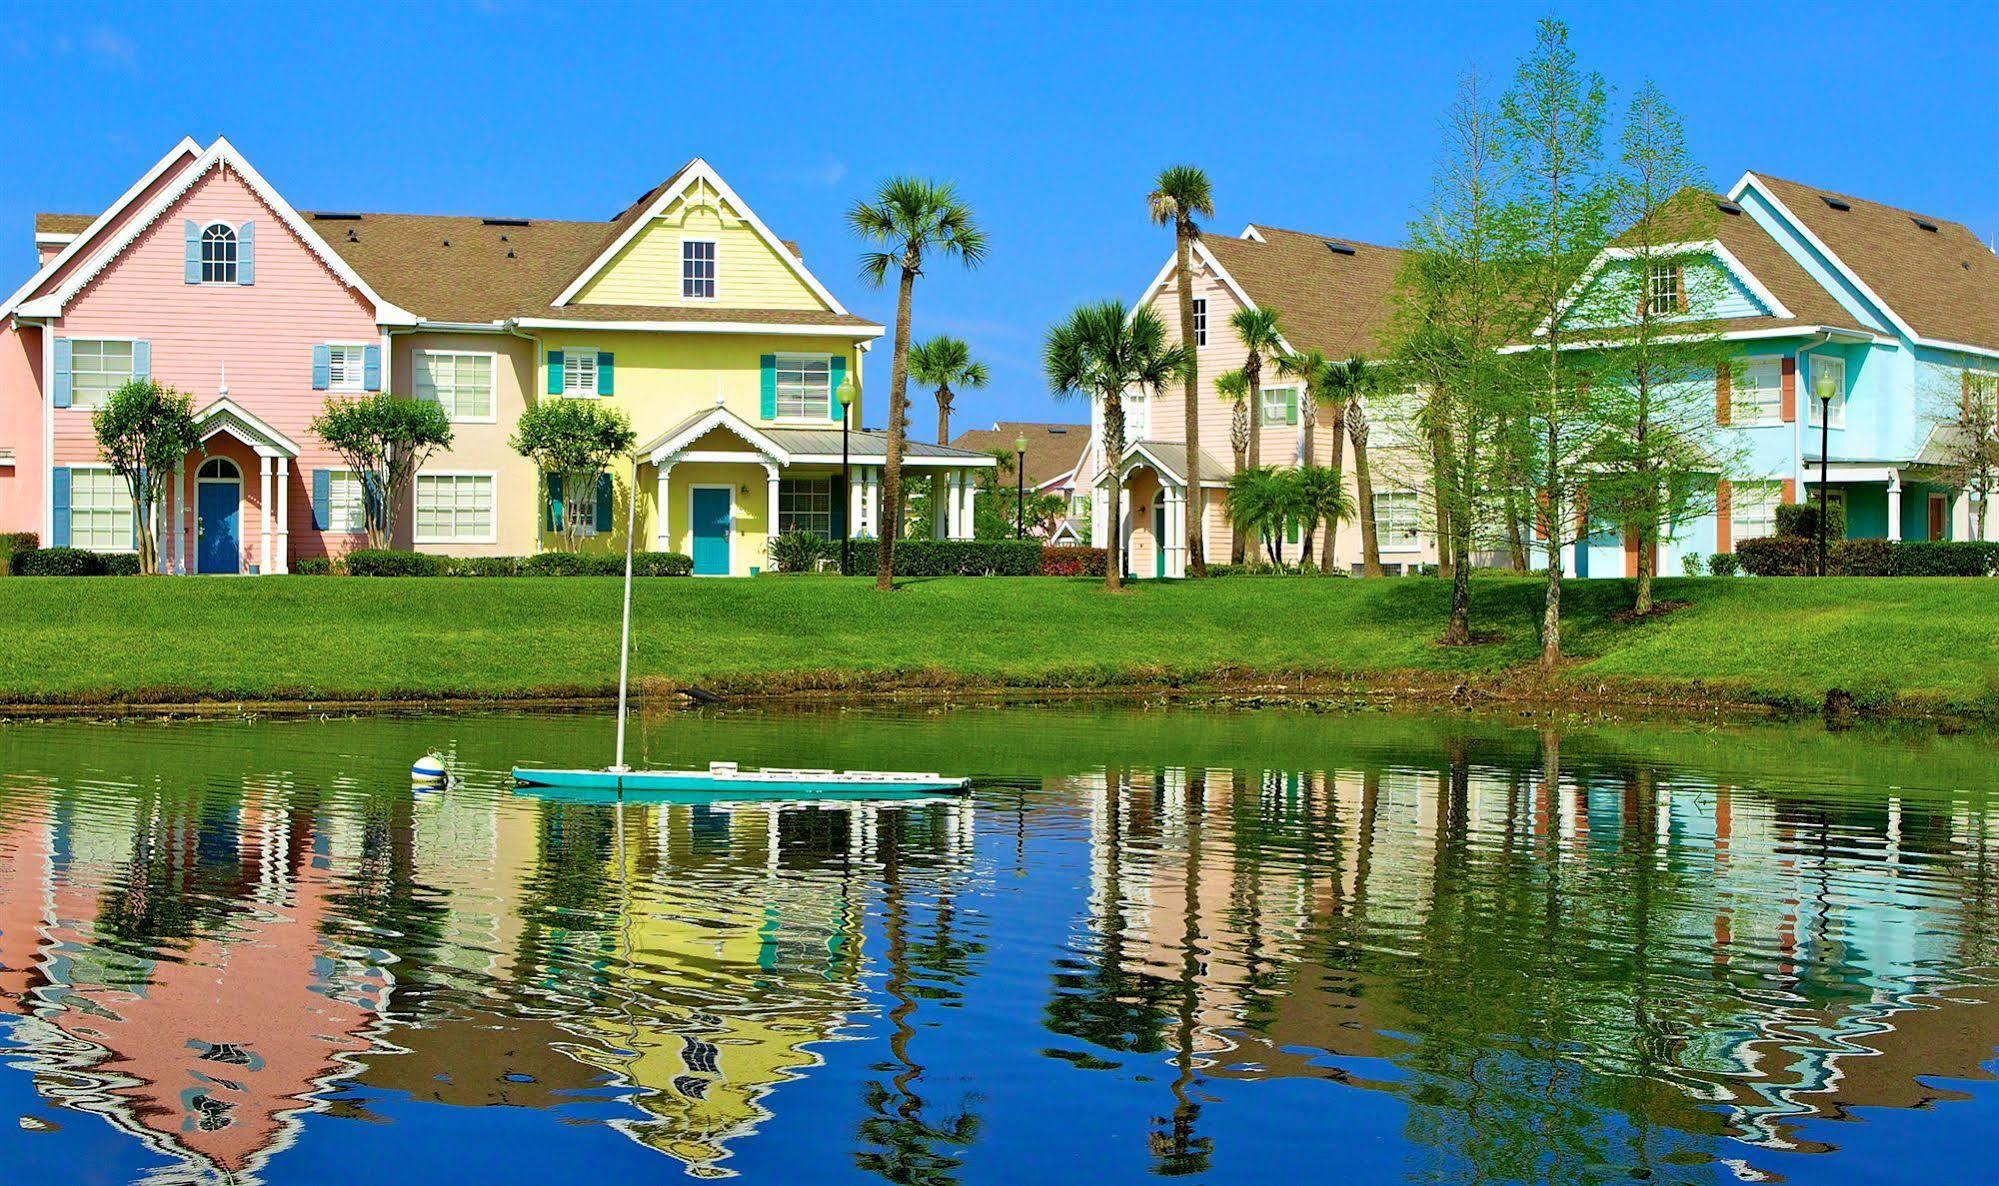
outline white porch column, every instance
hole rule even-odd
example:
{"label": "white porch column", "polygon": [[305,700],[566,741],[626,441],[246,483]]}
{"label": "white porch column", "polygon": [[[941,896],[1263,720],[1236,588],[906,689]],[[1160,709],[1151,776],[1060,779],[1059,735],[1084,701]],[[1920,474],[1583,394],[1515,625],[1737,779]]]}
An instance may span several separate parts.
{"label": "white porch column", "polygon": [[175,465],[172,486],[169,493],[168,539],[166,543],[169,550],[169,571],[183,576],[187,571],[184,546],[185,534],[185,505],[186,499],[185,464],[182,460]]}
{"label": "white porch column", "polygon": [[879,468],[870,466],[861,469],[862,501],[862,523],[864,533],[875,538],[880,537],[881,484],[882,476]]}
{"label": "white porch column", "polygon": [[[956,476],[954,472],[946,474],[943,486],[944,498],[943,506],[931,506],[931,517],[932,539],[943,540],[952,537],[952,521],[955,517],[954,511],[958,496]],[[930,480],[926,475],[922,480],[927,486]]]}
{"label": "white porch column", "polygon": [[[774,465],[766,464],[767,475],[766,538],[774,538],[779,532],[780,477],[778,468]],[[763,568],[767,558],[759,558],[758,568]]]}
{"label": "white porch column", "polygon": [[276,516],[274,572],[281,574],[289,573],[289,459],[281,456],[276,459],[277,506]]}
{"label": "white porch column", "polygon": [[973,479],[973,474],[968,471],[959,471],[958,476],[961,495],[961,509],[954,521],[955,528],[954,538],[970,540],[976,537],[976,499],[979,493],[977,484]]}
{"label": "white porch column", "polygon": [[1182,578],[1186,575],[1187,556],[1185,544],[1186,508],[1186,487],[1175,488],[1169,487],[1165,492],[1165,519],[1166,539],[1161,542],[1165,549],[1166,562],[1165,570],[1167,577]]}
{"label": "white porch column", "polygon": [[865,471],[851,468],[846,492],[847,504],[846,520],[849,537],[866,534],[865,500],[864,495]]}
{"label": "white porch column", "polygon": [[270,573],[272,569],[272,459],[267,456],[259,456],[260,480],[260,556],[259,573]]}
{"label": "white porch column", "polygon": [[1115,507],[1112,496],[1114,490],[1109,473],[1099,472],[1092,496],[1091,532],[1090,547],[1102,549],[1108,545],[1110,527]]}
{"label": "white porch column", "polygon": [[1202,544],[1204,562],[1213,563],[1213,547],[1211,527],[1211,517],[1209,512],[1210,492],[1204,488],[1192,492],[1192,510],[1198,516],[1197,527]]}
{"label": "white porch column", "polygon": [[1891,470],[1887,488],[1887,538],[1891,541],[1899,541],[1902,537],[1901,519],[1902,505],[1902,490],[1899,470]]}
{"label": "white porch column", "polygon": [[655,499],[657,524],[656,529],[657,548],[661,551],[671,551],[670,510],[670,474],[676,463],[674,458],[668,458],[656,463]]}

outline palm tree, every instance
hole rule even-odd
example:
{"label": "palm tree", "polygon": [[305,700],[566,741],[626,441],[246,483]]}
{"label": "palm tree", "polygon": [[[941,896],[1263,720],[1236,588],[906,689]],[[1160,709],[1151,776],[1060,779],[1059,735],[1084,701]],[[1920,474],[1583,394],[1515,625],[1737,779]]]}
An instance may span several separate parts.
{"label": "palm tree", "polygon": [[[985,364],[972,359],[968,344],[955,336],[939,335],[912,347],[909,356],[910,378],[934,389],[938,410],[938,425],[936,443],[948,446],[950,439],[950,420],[954,395],[953,386],[970,389],[985,388],[990,378]],[[930,504],[933,516],[940,514],[944,505],[944,478],[940,470],[930,477]],[[1013,464],[1009,453],[1008,468]]]}
{"label": "palm tree", "polygon": [[1120,538],[1122,529],[1116,469],[1125,447],[1124,393],[1135,388],[1156,395],[1188,365],[1190,345],[1166,345],[1163,323],[1148,307],[1128,308],[1118,299],[1080,306],[1047,333],[1042,365],[1051,388],[1058,396],[1082,395],[1099,402],[1103,410],[1103,439],[1106,461],[1112,472],[1106,575],[1107,589],[1121,588]]}
{"label": "palm tree", "polygon": [[[1346,428],[1354,443],[1357,497],[1355,510],[1362,533],[1364,576],[1381,576],[1378,542],[1374,517],[1371,477],[1366,449],[1368,429],[1364,407],[1365,399],[1379,387],[1379,377],[1362,358],[1354,357],[1333,366],[1329,387],[1338,403]],[[1339,446],[1336,442],[1334,466],[1339,467]]]}
{"label": "palm tree", "polygon": [[1188,363],[1184,372],[1184,437],[1187,455],[1185,479],[1191,513],[1184,517],[1189,576],[1205,576],[1205,561],[1197,519],[1206,513],[1199,505],[1201,494],[1198,406],[1199,383],[1192,290],[1192,246],[1200,234],[1194,216],[1213,218],[1211,185],[1206,173],[1197,167],[1181,165],[1162,169],[1148,198],[1148,211],[1155,225],[1174,224],[1176,246],[1176,275],[1181,341],[1188,349]]}
{"label": "palm tree", "polygon": [[[1248,401],[1248,378],[1242,369],[1235,369],[1216,376],[1215,385],[1218,396],[1232,407],[1231,438],[1235,473],[1239,473],[1248,468],[1246,458],[1250,437]],[[1244,558],[1244,546],[1241,532],[1232,532],[1230,562],[1234,565],[1242,565]]]}
{"label": "palm tree", "polygon": [[1280,349],[1282,334],[1276,310],[1252,307],[1239,310],[1231,316],[1231,323],[1247,352],[1243,368],[1248,385],[1248,400],[1250,408],[1250,433],[1247,457],[1249,468],[1260,467],[1261,403],[1262,356]]}
{"label": "palm tree", "polygon": [[[1299,418],[1301,429],[1301,465],[1307,467],[1315,466],[1315,431],[1317,406],[1326,395],[1330,376],[1335,366],[1317,349],[1282,354],[1277,360],[1278,374],[1299,379],[1303,388],[1299,400]],[[1308,517],[1302,525],[1301,561],[1311,559],[1317,523]],[[1337,418],[1333,427],[1336,441],[1341,430]],[[1336,445],[1334,469],[1338,470],[1338,453]]]}
{"label": "palm tree", "polygon": [[1282,565],[1281,541],[1285,525],[1295,508],[1295,489],[1287,471],[1253,465],[1232,475],[1229,482],[1227,508],[1232,526],[1238,539],[1250,536],[1260,539],[1272,564]]}
{"label": "palm tree", "polygon": [[899,269],[900,278],[892,358],[888,426],[877,559],[876,589],[886,591],[893,589],[893,548],[900,531],[902,504],[901,469],[906,423],[911,304],[915,279],[922,274],[926,252],[958,257],[967,267],[974,267],[984,258],[987,242],[969,207],[959,199],[952,184],[902,175],[882,182],[871,201],[857,202],[846,216],[851,230],[863,240],[884,245],[885,250],[863,254],[861,275],[871,286],[881,287],[891,268]]}
{"label": "palm tree", "polygon": [[[1307,525],[1301,562],[1310,559],[1310,533],[1312,524],[1325,522],[1328,542],[1340,523],[1354,513],[1354,502],[1347,497],[1341,472],[1335,468],[1308,465],[1299,468],[1292,476],[1297,517]],[[1321,568],[1330,571],[1322,548]]]}

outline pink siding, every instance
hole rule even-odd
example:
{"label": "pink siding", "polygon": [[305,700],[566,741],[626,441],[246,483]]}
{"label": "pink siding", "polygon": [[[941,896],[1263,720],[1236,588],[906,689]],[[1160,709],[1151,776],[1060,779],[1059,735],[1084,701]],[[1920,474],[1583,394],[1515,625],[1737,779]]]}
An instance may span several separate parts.
{"label": "pink siding", "polygon": [[[229,169],[219,166],[202,179],[71,301],[56,333],[77,339],[98,336],[141,338],[151,342],[153,377],[191,394],[198,411],[218,398],[225,376],[229,399],[299,444],[302,454],[292,463],[289,490],[290,551],[293,558],[326,555],[327,544],[312,527],[311,472],[339,462],[306,428],[327,395],[311,389],[311,347],[325,342],[379,343],[372,307],[345,284]],[[183,278],[183,219],[255,222],[255,283],[247,286],[187,285]],[[83,464],[99,457],[87,409],[57,409],[55,415],[55,464]],[[246,566],[260,560],[260,483],[256,457],[249,452],[215,444],[211,448],[231,456],[245,472],[242,530]],[[188,467],[189,511],[181,525],[191,533],[194,468]]]}
{"label": "pink siding", "polygon": [[12,468],[0,464],[0,532],[42,532],[44,459],[41,390],[41,330],[36,327],[21,327],[10,319],[0,330],[0,451],[11,450],[15,456]]}
{"label": "pink siding", "polygon": [[[103,229],[92,244],[107,242],[124,228],[162,191],[169,188],[194,159],[195,153],[184,150],[176,160],[166,168]],[[42,283],[31,296],[43,295],[88,262],[95,254],[95,249],[87,249],[79,252],[57,272]]]}

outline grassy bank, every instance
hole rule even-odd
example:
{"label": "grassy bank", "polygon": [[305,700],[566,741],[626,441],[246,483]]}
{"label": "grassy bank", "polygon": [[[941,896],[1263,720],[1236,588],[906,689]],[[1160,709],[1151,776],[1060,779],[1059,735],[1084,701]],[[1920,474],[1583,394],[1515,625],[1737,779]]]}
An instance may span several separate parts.
{"label": "grassy bank", "polygon": [[[1498,690],[1519,686],[1533,663],[1540,583],[1486,578],[1475,585],[1476,625],[1498,641],[1464,650],[1436,646],[1448,588],[1437,580],[1239,579],[1141,585],[1114,597],[1089,579],[1009,578],[911,580],[896,595],[875,595],[865,579],[772,578],[753,581],[642,581],[635,599],[635,676],[747,690],[963,683],[1018,687],[1085,687],[1223,681],[1241,675],[1447,686],[1462,677]],[[17,704],[222,699],[399,699],[600,693],[615,681],[619,582],[611,578],[365,580],[298,578],[0,579],[0,700]],[[1691,694],[1745,702],[1818,701],[1835,685],[1872,699],[1975,711],[1999,711],[1999,582],[1949,579],[1663,580],[1659,596],[1688,604],[1646,622],[1620,622],[1631,591],[1625,582],[1572,582],[1566,592],[1568,663],[1556,694]]]}

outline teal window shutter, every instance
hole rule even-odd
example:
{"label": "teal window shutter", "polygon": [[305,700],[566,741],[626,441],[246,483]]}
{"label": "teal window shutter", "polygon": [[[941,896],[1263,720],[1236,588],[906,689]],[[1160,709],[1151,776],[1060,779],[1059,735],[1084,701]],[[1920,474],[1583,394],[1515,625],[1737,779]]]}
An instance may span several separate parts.
{"label": "teal window shutter", "polygon": [[134,340],[132,354],[134,379],[151,379],[151,369],[150,342],[146,340]]}
{"label": "teal window shutter", "polygon": [[373,392],[382,390],[382,364],[380,347],[377,343],[364,346],[364,389]]}
{"label": "teal window shutter", "polygon": [[199,284],[201,280],[201,271],[200,242],[201,228],[194,220],[184,220],[184,284]]}
{"label": "teal window shutter", "polygon": [[564,388],[564,352],[559,350],[548,350],[546,356],[547,378],[545,391],[549,395],[562,395]]}
{"label": "teal window shutter", "polygon": [[562,478],[560,474],[544,474],[545,482],[546,529],[550,533],[561,532],[563,525]]}
{"label": "teal window shutter", "polygon": [[609,533],[613,528],[614,501],[615,497],[613,481],[609,472],[599,473],[596,485],[594,515],[594,528],[599,533]]}
{"label": "teal window shutter", "polygon": [[610,396],[614,394],[614,356],[612,352],[600,351],[597,355],[596,384],[597,395]]}
{"label": "teal window shutter", "polygon": [[71,542],[71,472],[69,467],[59,466],[52,469],[52,520],[53,532],[52,547],[69,547]]}
{"label": "teal window shutter", "polygon": [[330,389],[330,347],[324,343],[312,346],[311,363],[311,380],[313,390],[323,391]]}
{"label": "teal window shutter", "polygon": [[775,420],[777,415],[776,378],[776,355],[764,353],[761,357],[760,413],[763,420]]}
{"label": "teal window shutter", "polygon": [[254,284],[254,222],[246,221],[237,228],[237,283],[246,286]]}
{"label": "teal window shutter", "polygon": [[842,410],[838,393],[845,380],[847,360],[844,356],[829,356],[829,419],[837,423],[842,420]]}
{"label": "teal window shutter", "polygon": [[330,525],[330,492],[331,470],[319,469],[313,473],[312,501],[313,523],[316,530],[327,531]]}
{"label": "teal window shutter", "polygon": [[57,408],[67,408],[73,406],[72,343],[68,338],[56,338],[53,343],[53,374],[50,381],[52,405]]}

